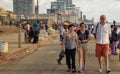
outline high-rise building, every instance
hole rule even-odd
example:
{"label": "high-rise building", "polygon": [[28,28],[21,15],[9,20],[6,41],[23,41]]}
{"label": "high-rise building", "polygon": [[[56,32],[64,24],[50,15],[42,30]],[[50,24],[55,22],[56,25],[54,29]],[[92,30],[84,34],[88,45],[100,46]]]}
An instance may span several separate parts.
{"label": "high-rise building", "polygon": [[27,16],[35,13],[34,0],[13,0],[13,9],[14,13],[15,13],[19,15],[24,14],[22,15]]}
{"label": "high-rise building", "polygon": [[54,13],[59,14],[57,13],[64,14],[65,14],[65,3],[62,1],[54,1],[56,2],[51,2],[51,9],[48,9],[47,12],[49,14]]}
{"label": "high-rise building", "polygon": [[58,9],[58,13],[65,13],[65,5],[63,1],[57,1],[55,2],[51,2],[51,9]]}
{"label": "high-rise building", "polygon": [[72,0],[58,0],[56,1],[61,1],[65,2],[66,7],[72,7],[72,3],[73,5]]}
{"label": "high-rise building", "polygon": [[56,0],[59,1],[63,1],[65,4],[65,13],[68,14],[73,14],[75,11],[75,6],[72,1],[73,0]]}
{"label": "high-rise building", "polygon": [[37,1],[37,5],[35,7],[35,14],[39,14],[39,4],[38,0]]}

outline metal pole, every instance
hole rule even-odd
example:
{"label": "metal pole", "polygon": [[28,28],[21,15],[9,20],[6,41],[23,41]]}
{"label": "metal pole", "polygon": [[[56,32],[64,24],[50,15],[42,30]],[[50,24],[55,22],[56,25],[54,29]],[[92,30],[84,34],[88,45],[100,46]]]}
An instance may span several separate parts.
{"label": "metal pole", "polygon": [[18,31],[19,29],[18,34],[18,48],[21,48],[21,28],[19,26],[19,28]]}

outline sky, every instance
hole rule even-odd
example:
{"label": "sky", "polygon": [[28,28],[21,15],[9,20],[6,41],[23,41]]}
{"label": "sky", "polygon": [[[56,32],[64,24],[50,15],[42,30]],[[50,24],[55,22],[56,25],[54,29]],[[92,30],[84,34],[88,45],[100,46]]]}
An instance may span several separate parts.
{"label": "sky", "polygon": [[[87,19],[91,19],[93,18],[96,20],[94,21],[99,21],[100,14],[101,15],[103,14],[107,16],[107,20],[111,22],[114,20],[117,22],[120,22],[120,0],[73,0],[73,5],[74,3],[77,7],[81,7],[80,8],[83,13],[83,15],[86,15],[87,17]],[[39,0],[39,8],[40,6],[39,11],[39,13],[46,13],[46,9],[49,9],[50,7],[50,2],[55,1],[57,0]],[[0,0],[0,6],[1,6],[6,9],[9,10],[13,11],[13,0]]]}

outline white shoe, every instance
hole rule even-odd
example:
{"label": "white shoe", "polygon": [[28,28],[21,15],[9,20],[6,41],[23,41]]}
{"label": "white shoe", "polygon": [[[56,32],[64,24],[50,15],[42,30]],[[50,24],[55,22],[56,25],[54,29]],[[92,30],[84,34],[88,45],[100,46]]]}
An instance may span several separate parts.
{"label": "white shoe", "polygon": [[101,67],[98,71],[98,72],[102,72],[102,68]]}
{"label": "white shoe", "polygon": [[110,73],[111,71],[112,70],[108,69],[107,68],[106,73]]}

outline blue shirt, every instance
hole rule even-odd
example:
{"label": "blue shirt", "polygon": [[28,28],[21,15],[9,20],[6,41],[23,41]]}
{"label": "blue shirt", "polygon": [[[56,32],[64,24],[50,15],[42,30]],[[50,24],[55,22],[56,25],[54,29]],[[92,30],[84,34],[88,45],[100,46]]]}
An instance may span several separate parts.
{"label": "blue shirt", "polygon": [[39,31],[40,27],[39,23],[35,22],[37,23],[34,23],[33,28],[34,31]]}

